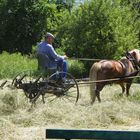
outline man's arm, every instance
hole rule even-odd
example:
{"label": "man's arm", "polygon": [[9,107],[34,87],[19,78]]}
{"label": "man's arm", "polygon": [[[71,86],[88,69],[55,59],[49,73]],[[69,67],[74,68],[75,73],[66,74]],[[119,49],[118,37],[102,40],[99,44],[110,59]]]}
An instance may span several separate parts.
{"label": "man's arm", "polygon": [[57,54],[53,47],[50,45],[49,44],[50,50],[49,48],[50,57],[51,55],[53,59],[65,59],[65,56],[61,56]]}

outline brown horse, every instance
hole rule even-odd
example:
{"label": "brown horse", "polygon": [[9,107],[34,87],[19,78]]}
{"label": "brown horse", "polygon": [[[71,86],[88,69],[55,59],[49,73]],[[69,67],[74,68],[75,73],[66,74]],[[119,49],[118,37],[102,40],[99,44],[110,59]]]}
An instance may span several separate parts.
{"label": "brown horse", "polygon": [[[101,102],[100,96],[100,92],[104,87],[106,85],[111,83],[115,83],[119,84],[122,88],[122,93],[124,93],[125,89],[125,82],[126,84],[126,93],[127,97],[129,94],[129,90],[133,79],[128,78],[128,79],[123,80],[124,77],[131,76],[136,76],[138,73],[138,67],[136,67],[140,65],[140,51],[136,49],[133,50],[127,53],[126,57],[123,57],[120,61],[110,60],[102,60],[93,64],[90,70],[90,74],[89,75],[90,81],[98,81],[98,82],[92,82],[91,86],[90,84],[90,89],[91,103],[93,104],[95,100],[96,96],[99,102]],[[120,78],[120,80],[116,81],[114,80],[110,81],[107,79],[113,79],[115,78]],[[101,82],[99,82],[100,81],[101,79]]]}

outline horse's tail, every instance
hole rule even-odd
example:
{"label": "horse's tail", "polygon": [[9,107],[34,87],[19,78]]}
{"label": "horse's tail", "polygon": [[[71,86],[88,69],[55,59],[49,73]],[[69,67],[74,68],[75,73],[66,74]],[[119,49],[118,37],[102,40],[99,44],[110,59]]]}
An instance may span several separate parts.
{"label": "horse's tail", "polygon": [[[102,67],[101,66],[100,62],[97,62],[93,64],[90,70],[89,77],[90,81],[96,81],[97,79],[98,70]],[[96,82],[92,82],[90,85],[90,92],[91,104],[93,104],[95,100],[96,96],[95,90],[96,88]]]}

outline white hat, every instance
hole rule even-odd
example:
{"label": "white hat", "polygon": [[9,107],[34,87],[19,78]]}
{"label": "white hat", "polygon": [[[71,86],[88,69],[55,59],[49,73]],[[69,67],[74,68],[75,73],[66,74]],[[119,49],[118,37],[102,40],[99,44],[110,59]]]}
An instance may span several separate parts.
{"label": "white hat", "polygon": [[46,37],[50,37],[55,38],[54,35],[48,32],[47,32],[45,36]]}

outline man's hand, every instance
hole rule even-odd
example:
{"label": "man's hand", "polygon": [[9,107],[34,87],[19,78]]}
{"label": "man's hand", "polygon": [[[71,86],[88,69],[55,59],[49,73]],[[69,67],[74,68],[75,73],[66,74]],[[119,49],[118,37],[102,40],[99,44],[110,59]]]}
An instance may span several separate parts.
{"label": "man's hand", "polygon": [[67,55],[64,55],[64,59],[68,59]]}

